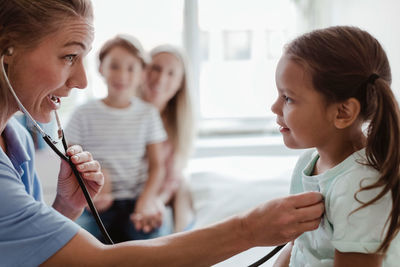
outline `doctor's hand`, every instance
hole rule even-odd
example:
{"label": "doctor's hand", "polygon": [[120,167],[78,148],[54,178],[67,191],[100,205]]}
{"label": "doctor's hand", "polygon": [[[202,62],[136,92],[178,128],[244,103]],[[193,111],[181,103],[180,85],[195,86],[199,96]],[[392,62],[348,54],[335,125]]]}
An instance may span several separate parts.
{"label": "doctor's hand", "polygon": [[[112,185],[108,170],[103,168],[102,167],[102,172],[104,176],[104,182],[103,186],[96,196],[97,197],[93,198],[93,202],[98,212],[103,212],[109,209],[112,205],[114,201],[114,198],[112,194]],[[91,210],[90,209],[87,205],[86,208],[89,212]]]}
{"label": "doctor's hand", "polygon": [[[53,206],[58,211],[71,219],[75,219],[80,216],[84,208],[87,204],[84,195],[74,174],[68,163],[63,160],[61,160],[60,170],[58,179],[57,190],[57,194]],[[74,145],[69,147],[66,153],[71,159],[80,173],[92,198],[94,198],[101,189],[104,183],[104,177],[101,171],[100,165],[97,161],[93,160],[92,156],[89,152],[85,151],[78,145]]]}
{"label": "doctor's hand", "polygon": [[240,216],[241,220],[241,226],[244,234],[243,238],[247,239],[248,243],[251,247],[256,246],[265,246],[280,245],[293,240],[304,232],[316,229],[320,223],[321,217],[324,211],[323,198],[321,194],[316,192],[306,192],[308,193],[299,194],[273,200],[261,205],[250,211]]}

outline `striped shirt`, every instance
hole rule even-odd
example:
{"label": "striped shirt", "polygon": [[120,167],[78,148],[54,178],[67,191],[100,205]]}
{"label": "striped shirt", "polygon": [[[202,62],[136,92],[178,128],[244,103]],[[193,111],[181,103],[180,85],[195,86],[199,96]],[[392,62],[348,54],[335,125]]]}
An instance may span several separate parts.
{"label": "striped shirt", "polygon": [[65,130],[66,138],[70,144],[79,144],[87,151],[91,152],[94,158],[99,161],[102,167],[108,171],[112,184],[112,190],[114,198],[119,200],[137,198],[141,192],[148,177],[148,164],[146,152],[146,146],[150,144],[165,142],[167,136],[162,124],[158,110],[154,107],[138,98],[134,97],[131,104],[128,108],[122,109],[112,108],[106,105],[100,100],[93,100],[77,108],[72,115]]}

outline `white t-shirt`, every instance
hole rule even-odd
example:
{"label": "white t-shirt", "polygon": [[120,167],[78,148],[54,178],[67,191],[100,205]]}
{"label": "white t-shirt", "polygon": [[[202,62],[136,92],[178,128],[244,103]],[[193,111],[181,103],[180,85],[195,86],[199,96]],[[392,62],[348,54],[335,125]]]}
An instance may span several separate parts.
{"label": "white t-shirt", "polygon": [[[357,208],[362,205],[354,199],[354,195],[360,188],[360,181],[363,186],[374,183],[379,177],[379,173],[373,168],[361,163],[366,163],[365,149],[355,152],[338,165],[319,175],[311,175],[315,164],[319,157],[317,151],[313,149],[306,152],[300,158],[294,170],[291,185],[291,193],[298,193],[308,191],[318,191],[325,197],[325,214],[321,223],[317,230],[305,233],[295,240],[291,255],[290,266],[333,266],[334,255],[335,249],[341,252],[374,253],[380,245],[386,233],[382,233],[391,210],[392,204],[390,192],[374,203],[351,214]],[[391,244],[384,260],[383,266],[399,266],[400,258],[400,239],[398,234]],[[380,192],[381,188],[365,190],[357,194],[358,199],[364,202],[371,200]]]}
{"label": "white t-shirt", "polygon": [[148,177],[148,165],[146,153],[146,145],[163,142],[167,137],[158,111],[156,108],[136,97],[132,97],[131,104],[128,108],[122,109],[112,108],[106,105],[100,100],[93,100],[77,108],[74,112],[65,130],[65,135],[69,144],[79,144],[86,150],[92,153],[94,159],[98,160],[103,168],[108,170],[112,183],[113,195],[115,199],[130,199],[137,198],[141,192]]}

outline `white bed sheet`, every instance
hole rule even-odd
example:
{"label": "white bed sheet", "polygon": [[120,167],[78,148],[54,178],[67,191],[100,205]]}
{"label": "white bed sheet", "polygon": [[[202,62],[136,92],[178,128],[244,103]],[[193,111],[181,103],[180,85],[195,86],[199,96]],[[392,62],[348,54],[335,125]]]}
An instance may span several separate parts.
{"label": "white bed sheet", "polygon": [[[288,195],[291,173],[297,160],[297,156],[285,156],[279,157],[241,156],[239,157],[228,157],[202,158],[191,160],[189,167],[190,176],[189,183],[191,188],[196,218],[194,228],[205,226],[221,220],[235,214],[243,212],[255,206],[271,199],[283,196]],[[214,266],[222,267],[227,266],[233,267],[238,266],[247,266],[267,254],[272,248],[258,247],[246,251]],[[273,259],[261,266],[272,266]]]}

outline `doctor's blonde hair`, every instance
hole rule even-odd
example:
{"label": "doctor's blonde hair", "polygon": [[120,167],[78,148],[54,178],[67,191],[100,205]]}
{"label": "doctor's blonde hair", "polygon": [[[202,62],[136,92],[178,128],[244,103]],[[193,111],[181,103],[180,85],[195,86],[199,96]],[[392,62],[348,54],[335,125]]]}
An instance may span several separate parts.
{"label": "doctor's blonde hair", "polygon": [[[86,19],[88,24],[91,25],[93,18],[93,9],[90,0],[42,0],[38,1],[26,0],[0,0],[0,52],[3,56],[10,47],[19,47],[27,49],[33,49],[47,36],[59,30],[68,19],[78,17]],[[7,86],[4,79],[3,75],[0,75],[0,107],[2,107],[2,112],[0,116],[1,121],[4,121],[6,116],[3,112],[8,110],[11,97]]]}

